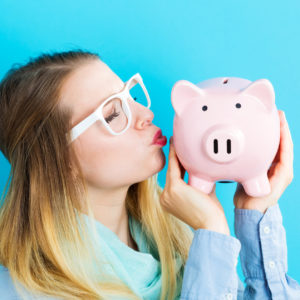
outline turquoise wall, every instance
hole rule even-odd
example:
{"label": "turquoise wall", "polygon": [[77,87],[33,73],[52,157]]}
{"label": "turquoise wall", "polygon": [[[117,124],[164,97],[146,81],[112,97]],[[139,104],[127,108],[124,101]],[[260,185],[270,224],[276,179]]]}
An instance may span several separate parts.
{"label": "turquoise wall", "polygon": [[[300,223],[298,218],[300,209],[300,158],[300,125],[299,121],[300,101],[300,84],[299,80],[300,60],[300,1],[262,1],[258,0],[246,1],[235,0],[219,1],[179,1],[175,0],[129,1],[112,1],[95,0],[77,1],[73,0],[15,1],[1,0],[0,5],[0,76],[2,77],[13,63],[22,63],[44,51],[54,51],[81,48],[98,52],[102,58],[124,81],[137,72],[140,72],[149,91],[152,102],[151,108],[155,114],[154,123],[163,129],[163,133],[169,138],[172,134],[174,112],[170,100],[171,87],[178,79],[186,79],[195,83],[212,77],[227,76],[243,77],[252,80],[267,78],[273,83],[275,89],[277,108],[285,111],[294,143],[294,179],[279,201],[287,236],[289,269],[288,274],[300,282]],[[217,194],[223,205],[233,234],[233,195],[237,183],[225,184],[217,183]],[[11,167],[0,152],[0,188],[2,192]],[[159,174],[159,182],[164,187],[167,165]],[[167,145],[164,150],[167,157],[169,149]],[[238,271],[243,279],[239,264]]]}

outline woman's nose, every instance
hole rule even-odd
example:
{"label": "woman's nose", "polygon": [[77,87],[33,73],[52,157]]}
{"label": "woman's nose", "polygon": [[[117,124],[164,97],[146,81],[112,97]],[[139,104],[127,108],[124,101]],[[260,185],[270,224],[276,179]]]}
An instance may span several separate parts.
{"label": "woman's nose", "polygon": [[152,123],[152,121],[154,117],[154,113],[148,108],[140,104],[134,103],[136,104],[134,110],[133,115],[134,113],[133,118],[135,121],[135,127],[138,129],[142,129],[146,126]]}

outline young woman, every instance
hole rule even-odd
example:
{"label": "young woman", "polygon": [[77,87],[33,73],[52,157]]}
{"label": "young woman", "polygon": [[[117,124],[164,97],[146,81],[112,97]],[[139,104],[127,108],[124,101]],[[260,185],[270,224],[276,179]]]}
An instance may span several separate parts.
{"label": "young woman", "polygon": [[[150,99],[139,73],[124,83],[95,53],[79,50],[41,55],[24,65],[13,67],[0,83],[0,149],[12,167],[6,188],[7,192],[0,210],[0,299],[109,299],[272,299],[300,299],[300,286],[287,275],[287,256],[285,234],[277,201],[293,179],[293,150],[291,136],[283,113],[279,111],[281,118],[281,139],[280,148],[269,173],[272,191],[266,198],[250,198],[239,185],[234,198],[236,237],[231,236],[223,209],[214,191],[207,195],[191,187],[183,181],[185,170],[178,161],[172,142],[170,146],[166,184],[163,190],[157,183],[157,174],[165,165],[165,157],[162,148],[166,142],[164,137],[157,139],[160,130],[152,122],[154,116],[150,108]],[[239,253],[246,280],[246,289],[237,277],[236,264]],[[145,103],[131,93],[137,86],[143,93]]]}

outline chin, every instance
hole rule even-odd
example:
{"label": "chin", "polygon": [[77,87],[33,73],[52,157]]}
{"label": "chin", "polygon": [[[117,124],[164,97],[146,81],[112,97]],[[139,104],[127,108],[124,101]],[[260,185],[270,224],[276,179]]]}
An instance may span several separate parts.
{"label": "chin", "polygon": [[145,179],[147,179],[151,177],[161,171],[164,167],[166,163],[166,158],[163,152],[164,151],[159,151],[158,156],[157,155],[153,155],[156,156],[151,158],[153,159],[147,159],[148,164],[145,167],[145,169],[149,170],[149,172]]}
{"label": "chin", "polygon": [[161,150],[159,154],[159,158],[156,162],[158,163],[155,165],[156,169],[155,167],[155,172],[153,173],[157,173],[163,169],[166,163],[166,158],[164,153],[162,149]]}

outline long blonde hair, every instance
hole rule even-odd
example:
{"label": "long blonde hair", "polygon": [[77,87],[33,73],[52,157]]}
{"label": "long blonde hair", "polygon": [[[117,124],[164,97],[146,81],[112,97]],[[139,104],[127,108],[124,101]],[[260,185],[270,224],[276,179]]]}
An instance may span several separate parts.
{"label": "long blonde hair", "polygon": [[[0,84],[0,149],[11,165],[10,173],[1,198],[0,217],[0,263],[8,269],[18,291],[26,299],[26,292],[23,293],[22,287],[32,292],[69,299],[107,299],[111,296],[117,295],[131,299],[139,299],[129,287],[117,277],[101,272],[104,263],[109,263],[103,257],[99,258],[101,251],[101,245],[95,245],[96,232],[93,226],[92,234],[78,212],[82,211],[83,205],[92,221],[94,216],[88,201],[84,201],[87,190],[75,153],[68,145],[68,138],[65,134],[70,128],[71,112],[59,109],[60,91],[65,79],[81,64],[100,58],[98,54],[81,50],[73,50],[64,52],[44,53],[26,64],[13,66],[4,77]],[[130,214],[140,222],[152,254],[158,256],[161,263],[162,279],[161,299],[173,300],[181,289],[184,266],[187,258],[193,235],[190,227],[162,209],[159,201],[162,190],[158,183],[157,174],[145,180],[130,186],[126,198],[126,206]],[[175,257],[181,257],[182,266],[176,274]]]}

